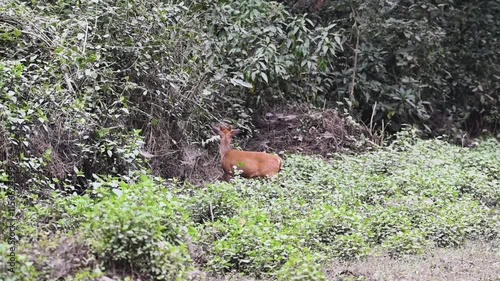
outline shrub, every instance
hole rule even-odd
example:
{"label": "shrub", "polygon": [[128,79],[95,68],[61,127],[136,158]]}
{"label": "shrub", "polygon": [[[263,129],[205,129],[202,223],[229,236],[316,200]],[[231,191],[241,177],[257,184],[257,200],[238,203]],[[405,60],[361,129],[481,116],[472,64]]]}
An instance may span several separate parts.
{"label": "shrub", "polygon": [[406,232],[415,227],[411,222],[411,218],[403,209],[395,207],[386,207],[382,208],[374,208],[368,210],[369,215],[367,221],[368,236],[373,243],[379,244],[386,239],[386,237],[392,236],[397,234]]}
{"label": "shrub", "polygon": [[500,10],[500,3],[490,0],[482,4],[472,1],[438,2],[434,1],[410,2],[364,1],[354,0],[350,1],[285,1],[291,10],[301,14],[308,13],[310,19],[325,26],[335,22],[343,32],[342,41],[344,48],[333,63],[336,69],[317,87],[327,88],[324,94],[326,100],[333,103],[346,100],[360,114],[365,123],[378,122],[380,126],[388,125],[387,130],[399,130],[403,124],[412,123],[436,135],[447,134],[459,141],[466,129],[470,134],[478,134],[485,128],[495,129],[500,116],[499,79],[493,77],[500,72],[500,66],[495,59],[499,54],[500,41],[495,39],[488,45],[480,44],[500,31],[500,20],[496,16]]}
{"label": "shrub", "polygon": [[442,247],[449,246],[457,246],[462,244],[467,239],[471,239],[481,237],[491,232],[491,229],[494,225],[487,209],[468,197],[455,202],[451,202],[439,208],[436,208],[434,212],[426,221],[422,223],[422,228],[427,234],[427,238]]}
{"label": "shrub", "polygon": [[409,230],[407,231],[401,231],[394,234],[385,238],[386,239],[382,242],[382,246],[387,252],[391,257],[399,257],[404,255],[413,254],[417,254],[422,253],[423,248],[426,246],[425,236],[423,232],[419,230]]}
{"label": "shrub", "polygon": [[240,185],[235,182],[232,184],[225,183],[213,184],[209,184],[204,188],[196,190],[189,201],[190,202],[188,208],[191,212],[191,216],[195,222],[200,223],[217,220],[234,216],[239,210],[244,203],[242,198],[249,199],[243,192],[241,188],[249,189],[244,185]]}
{"label": "shrub", "polygon": [[320,269],[321,264],[318,262],[319,256],[304,253],[300,253],[291,256],[287,262],[277,271],[276,278],[278,280],[288,280],[321,281],[325,281],[327,280],[323,273]]}
{"label": "shrub", "polygon": [[290,256],[300,250],[300,245],[294,235],[286,232],[277,224],[271,222],[268,215],[262,210],[256,209],[248,209],[241,212],[239,216],[229,218],[221,222],[217,222],[213,226],[219,233],[218,237],[212,242],[213,252],[211,260],[209,262],[210,267],[217,271],[228,271],[236,269],[241,272],[253,274],[259,276],[263,274],[272,274],[287,262]]}
{"label": "shrub", "polygon": [[0,100],[0,139],[8,144],[1,148],[12,179],[24,189],[46,186],[85,189],[92,180],[93,173],[127,176],[129,172],[146,167],[140,153],[143,146],[157,156],[150,160],[152,170],[158,174],[180,177],[190,175],[194,167],[186,161],[195,150],[196,158],[204,156],[193,144],[207,138],[207,122],[228,118],[235,120],[248,130],[252,128],[253,113],[259,104],[290,99],[315,100],[321,90],[316,87],[316,81],[326,74],[341,42],[334,25],[327,27],[316,26],[304,16],[292,16],[281,4],[260,0],[218,2],[207,0],[194,3],[157,1],[119,2],[106,0],[101,3],[70,1],[49,2],[37,1],[29,4],[16,0],[8,0],[0,9],[2,16],[0,45],[9,59],[0,62]]}
{"label": "shrub", "polygon": [[358,259],[368,254],[370,249],[367,237],[362,233],[353,233],[349,234],[340,235],[336,236],[334,240],[327,249],[334,257],[336,257],[347,260],[351,260]]}
{"label": "shrub", "polygon": [[291,227],[294,227],[308,246],[318,251],[322,251],[327,247],[335,242],[339,235],[350,235],[350,234],[363,232],[362,222],[363,216],[357,210],[353,210],[345,205],[339,205],[341,206],[323,204],[310,210],[306,216],[299,216],[293,221]]}
{"label": "shrub", "polygon": [[[307,247],[312,251],[343,259],[357,259],[380,247],[393,257],[418,253],[430,243],[440,241],[439,245],[459,245],[466,239],[496,237],[495,226],[498,221],[497,215],[488,207],[482,204],[468,192],[461,191],[461,186],[467,181],[475,182],[474,186],[490,193],[493,182],[485,179],[491,176],[477,170],[474,163],[490,156],[475,153],[476,149],[465,149],[453,146],[439,140],[419,140],[410,132],[406,132],[389,147],[354,156],[336,155],[328,162],[317,158],[301,155],[288,155],[278,180],[274,181],[236,178],[230,183],[217,183],[194,196],[202,206],[205,198],[225,198],[220,202],[233,202],[229,215],[215,218],[216,224],[199,225],[207,232],[207,241],[226,241],[221,243],[211,242],[213,247],[217,246],[216,261],[212,260],[212,267],[217,271],[240,269],[237,260],[248,260],[248,253],[266,243],[252,236],[269,236],[290,235],[290,241],[300,241],[295,247]],[[259,227],[248,228],[238,225],[239,219],[250,217],[249,209],[258,214]],[[244,264],[241,270],[245,272],[256,272],[259,266]],[[495,167],[496,160],[490,159],[486,166]],[[462,156],[470,158],[466,165],[460,160]],[[499,149],[494,145],[488,153],[495,153]],[[280,262],[274,261],[275,269]],[[480,143],[477,149],[483,149]]]}
{"label": "shrub", "polygon": [[[183,280],[191,268],[191,261],[186,242],[187,237],[196,233],[189,218],[180,201],[164,187],[156,184],[150,179],[142,178],[140,182],[129,184],[122,182],[113,187],[112,181],[97,189],[93,200],[87,195],[76,199],[77,203],[73,212],[78,213],[86,219],[82,223],[81,229],[100,262],[105,265],[128,269],[133,268],[153,278],[160,280]],[[80,201],[87,201],[84,205]]]}
{"label": "shrub", "polygon": [[[420,253],[425,246],[459,246],[469,239],[494,239],[498,237],[499,216],[495,206],[482,201],[481,194],[496,194],[489,189],[497,187],[495,169],[499,159],[491,156],[498,154],[498,142],[479,142],[477,148],[458,148],[438,140],[420,140],[411,138],[396,141],[389,147],[358,155],[336,155],[328,161],[304,155],[288,155],[278,179],[247,179],[236,177],[230,182],[216,182],[199,188],[189,184],[180,185],[173,181],[162,181],[158,178],[141,178],[136,184],[132,177],[127,184],[118,177],[107,177],[92,184],[96,189],[84,195],[61,196],[54,192],[44,199],[34,196],[18,199],[23,221],[19,223],[20,232],[32,232],[37,234],[22,236],[22,243],[33,242],[33,246],[24,247],[29,256],[25,260],[34,267],[23,270],[32,270],[37,277],[53,276],[52,260],[42,258],[52,252],[66,257],[65,278],[89,278],[100,273],[91,265],[81,263],[68,253],[77,251],[80,256],[95,257],[95,264],[110,269],[134,270],[149,279],[178,279],[189,278],[194,264],[218,274],[232,272],[247,274],[254,277],[286,280],[299,277],[306,280],[325,280],[319,269],[325,258],[350,260],[373,254],[386,253],[392,257]],[[11,190],[7,188],[0,192],[0,199],[5,199]],[[0,215],[8,219],[9,213],[2,209]],[[84,237],[82,244],[70,237]],[[463,188],[468,180],[472,189]]]}

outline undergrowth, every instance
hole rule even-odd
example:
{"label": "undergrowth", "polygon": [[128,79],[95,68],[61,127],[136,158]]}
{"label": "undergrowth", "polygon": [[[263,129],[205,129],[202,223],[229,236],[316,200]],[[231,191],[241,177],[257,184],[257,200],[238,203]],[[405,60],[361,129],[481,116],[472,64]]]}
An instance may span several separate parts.
{"label": "undergrowth", "polygon": [[[469,240],[497,240],[499,234],[500,172],[500,146],[497,140],[482,140],[475,149],[458,147],[439,140],[418,140],[406,133],[386,148],[355,156],[335,155],[328,161],[313,156],[286,155],[283,169],[277,178],[262,180],[235,178],[230,183],[218,182],[201,187],[142,176],[132,184],[108,177],[95,184],[96,188],[87,194],[64,197],[54,194],[51,202],[43,200],[32,206],[22,204],[24,219],[17,224],[22,247],[17,275],[9,275],[6,280],[24,280],[23,276],[44,276],[51,281],[57,270],[78,280],[112,273],[159,280],[185,280],[193,277],[194,268],[201,269],[206,274],[222,274],[238,272],[256,277],[283,280],[326,280],[322,267],[327,261],[360,259],[367,256],[385,255],[395,258],[421,253],[431,247],[457,247]],[[87,261],[67,259],[73,266],[50,267],[40,256],[68,252],[68,248],[77,251]],[[6,268],[7,243],[0,247],[2,254],[0,267]],[[9,215],[2,211],[2,221]],[[50,233],[58,233],[55,237],[50,238]]]}

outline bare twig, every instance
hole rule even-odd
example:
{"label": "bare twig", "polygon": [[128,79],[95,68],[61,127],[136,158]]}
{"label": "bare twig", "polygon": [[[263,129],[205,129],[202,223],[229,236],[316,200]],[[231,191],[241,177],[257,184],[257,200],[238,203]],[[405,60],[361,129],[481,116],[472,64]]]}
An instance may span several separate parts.
{"label": "bare twig", "polygon": [[67,72],[66,74],[65,72],[64,77],[65,81],[67,85],[68,90],[72,93],[76,92],[75,91],[72,85],[72,82]]}
{"label": "bare twig", "polygon": [[377,103],[376,101],[373,107],[372,114],[370,120],[370,134],[374,135],[373,134],[373,121],[376,110]]}
{"label": "bare twig", "polygon": [[210,205],[209,203],[211,218],[213,222],[215,219],[214,220],[213,207],[211,202]]}
{"label": "bare twig", "polygon": [[88,22],[86,21],[85,35],[83,44],[82,53],[85,54],[86,52],[86,48],[88,37],[88,31],[89,25],[88,27]]}
{"label": "bare twig", "polygon": [[4,14],[0,14],[0,23],[8,24],[20,29],[22,33],[30,36],[34,38],[37,38],[42,41],[50,48],[55,47],[52,41],[43,31],[30,21],[27,19],[14,18],[8,15]]}

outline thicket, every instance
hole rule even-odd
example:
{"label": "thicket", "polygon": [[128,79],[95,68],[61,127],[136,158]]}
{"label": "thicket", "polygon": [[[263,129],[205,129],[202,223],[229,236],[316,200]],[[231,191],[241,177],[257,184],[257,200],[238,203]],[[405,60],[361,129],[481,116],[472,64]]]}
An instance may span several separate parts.
{"label": "thicket", "polygon": [[287,2],[290,7],[264,0],[227,1],[26,1],[8,0],[0,9],[0,148],[1,174],[22,189],[45,186],[85,189],[94,176],[100,174],[130,176],[132,172],[144,166],[144,155],[151,157],[147,166],[154,173],[168,177],[193,178],[193,171],[203,170],[201,163],[210,161],[205,147],[199,145],[211,136],[209,123],[224,120],[236,123],[251,135],[263,105],[303,102],[316,106],[346,110],[357,119],[376,127],[396,132],[403,123],[413,123],[432,133],[463,137],[463,133],[475,134],[484,129],[496,129],[499,113],[499,22],[500,4],[496,1],[477,2],[473,1],[426,1],[416,4],[411,1],[386,2],[342,1]]}
{"label": "thicket", "polygon": [[309,13],[312,20],[322,26],[334,22],[343,35],[343,53],[337,58],[333,72],[328,74],[323,84],[323,99],[338,101],[346,100],[363,121],[380,123],[383,119],[390,130],[399,130],[402,124],[409,123],[417,124],[433,135],[463,135],[462,129],[472,135],[478,135],[484,130],[498,129],[500,113],[500,64],[498,59],[500,43],[500,3],[496,1],[398,1],[282,0],[295,14]]}
{"label": "thicket", "polygon": [[227,118],[235,120],[244,128],[252,127],[252,112],[258,102],[285,99],[279,85],[286,85],[292,89],[288,93],[301,96],[315,85],[314,78],[319,65],[325,70],[338,45],[331,28],[314,28],[304,16],[292,16],[278,3],[262,1],[240,1],[221,3],[213,1],[178,2],[142,1],[80,1],[34,2],[9,1],[2,9],[2,56],[0,83],[2,94],[2,161],[13,182],[27,186],[66,186],[83,185],[95,174],[125,175],[142,166],[140,147],[156,156],[151,162],[152,170],[165,176],[184,176],[193,171],[193,163],[203,154],[195,144],[207,138],[210,122]]}

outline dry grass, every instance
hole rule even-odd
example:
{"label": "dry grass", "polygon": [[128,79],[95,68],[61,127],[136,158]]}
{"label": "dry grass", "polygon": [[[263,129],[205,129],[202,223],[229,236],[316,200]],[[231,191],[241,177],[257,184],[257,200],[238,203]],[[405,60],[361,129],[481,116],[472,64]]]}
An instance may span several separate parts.
{"label": "dry grass", "polygon": [[448,280],[453,281],[487,281],[500,280],[500,255],[498,243],[476,242],[470,242],[461,248],[447,249],[442,248],[434,249],[428,251],[422,255],[408,257],[400,259],[392,259],[389,257],[370,257],[364,260],[353,262],[335,262],[331,264],[326,268],[325,272],[329,280],[334,280],[338,281],[345,280],[388,281],[396,280],[401,281],[430,281],[434,280],[444,281]]}

